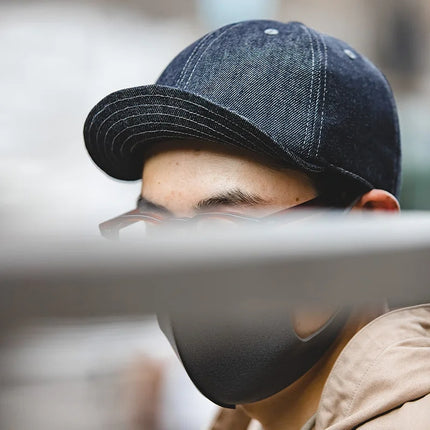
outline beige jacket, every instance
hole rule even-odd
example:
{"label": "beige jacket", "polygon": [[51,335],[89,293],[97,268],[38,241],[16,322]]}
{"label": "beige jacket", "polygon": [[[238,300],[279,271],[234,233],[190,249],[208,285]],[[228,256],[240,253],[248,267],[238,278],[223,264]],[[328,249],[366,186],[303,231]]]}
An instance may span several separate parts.
{"label": "beige jacket", "polygon": [[[363,328],[352,338],[339,356],[326,382],[316,413],[301,430],[430,430],[430,304],[426,304],[395,310],[378,317]],[[249,420],[238,411],[232,410],[222,410],[213,424],[210,430],[250,430]]]}

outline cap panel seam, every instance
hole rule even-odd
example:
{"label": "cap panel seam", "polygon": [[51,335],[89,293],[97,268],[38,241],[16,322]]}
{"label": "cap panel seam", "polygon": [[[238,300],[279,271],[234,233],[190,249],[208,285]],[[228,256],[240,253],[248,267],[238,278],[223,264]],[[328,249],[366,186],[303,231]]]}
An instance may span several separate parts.
{"label": "cap panel seam", "polygon": [[187,60],[181,71],[181,73],[177,81],[176,82],[176,86],[180,86],[183,82],[186,72],[188,65],[197,52],[200,48],[213,33],[209,33],[205,35],[195,47],[190,55]]}
{"label": "cap panel seam", "polygon": [[321,120],[319,132],[318,142],[316,154],[316,158],[318,158],[321,145],[322,130],[324,122],[325,108],[326,97],[327,91],[327,77],[328,59],[328,55],[327,46],[323,37],[319,36],[322,41],[324,48],[324,83],[323,96],[321,112]]}
{"label": "cap panel seam", "polygon": [[226,33],[234,28],[243,24],[244,23],[238,23],[228,28],[222,32],[209,43],[202,52],[194,65],[194,66],[183,88],[186,90],[192,77],[201,59],[207,50],[211,47],[213,43],[223,36]]}
{"label": "cap panel seam", "polygon": [[[318,65],[319,63],[318,70],[318,86],[314,109],[314,116],[312,122],[312,127],[310,135],[311,135],[311,143],[309,146],[307,153],[308,158],[310,157],[311,151],[313,148],[313,144],[316,139],[316,132],[318,111],[320,103],[321,91],[322,76],[322,72],[323,58],[320,45],[318,38],[316,38],[316,43],[318,54],[318,60],[319,58]],[[314,35],[313,29],[309,29],[312,35]]]}
{"label": "cap panel seam", "polygon": [[307,112],[307,118],[304,137],[301,147],[301,151],[305,151],[305,144],[307,140],[309,125],[311,105],[313,90],[314,74],[315,60],[315,56],[312,37],[309,31],[306,26],[302,26],[303,30],[304,29],[308,36],[310,43],[311,50],[312,56],[312,60],[311,81],[309,93]]}

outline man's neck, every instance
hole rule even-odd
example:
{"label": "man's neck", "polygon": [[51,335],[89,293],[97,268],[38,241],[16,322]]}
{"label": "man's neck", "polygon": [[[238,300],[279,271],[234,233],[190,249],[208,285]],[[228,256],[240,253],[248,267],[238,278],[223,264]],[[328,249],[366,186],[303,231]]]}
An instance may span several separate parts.
{"label": "man's neck", "polygon": [[372,308],[366,312],[354,313],[348,320],[344,328],[336,341],[319,362],[299,379],[280,392],[268,398],[258,402],[239,406],[246,414],[260,422],[265,430],[299,430],[316,411],[320,400],[324,385],[337,358],[350,339],[365,325],[380,315],[385,312],[384,306]]}

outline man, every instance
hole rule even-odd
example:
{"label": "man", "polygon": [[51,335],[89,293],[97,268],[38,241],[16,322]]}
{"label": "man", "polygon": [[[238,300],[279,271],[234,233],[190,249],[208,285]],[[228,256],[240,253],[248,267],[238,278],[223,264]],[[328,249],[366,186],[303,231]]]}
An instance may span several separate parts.
{"label": "man", "polygon": [[[299,23],[283,23],[272,21],[247,21],[226,26],[205,36],[181,52],[167,67],[155,85],[122,90],[107,96],[89,113],[84,131],[87,148],[94,161],[109,175],[124,180],[143,179],[139,206],[131,215],[156,223],[175,217],[216,217],[231,221],[241,218],[257,218],[261,221],[274,214],[299,206],[322,206],[356,210],[399,211],[400,147],[396,109],[389,84],[376,67],[344,42],[319,33]],[[233,326],[229,333],[221,334],[200,320],[205,329],[197,335],[174,314],[160,323],[196,386],[215,403],[235,410],[223,409],[212,429],[246,429],[251,418],[259,421],[265,430],[308,429],[425,429],[430,421],[430,308],[425,306],[396,311],[381,316],[386,310],[383,304],[344,313],[336,307],[316,310],[300,308],[280,322],[263,313],[252,334]],[[122,227],[127,216],[107,224]]]}

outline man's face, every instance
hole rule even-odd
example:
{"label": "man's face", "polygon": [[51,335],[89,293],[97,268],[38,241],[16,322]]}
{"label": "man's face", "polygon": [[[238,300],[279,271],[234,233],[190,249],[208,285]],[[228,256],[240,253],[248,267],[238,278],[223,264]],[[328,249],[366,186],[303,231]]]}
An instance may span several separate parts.
{"label": "man's face", "polygon": [[[302,172],[286,169],[274,169],[254,155],[230,149],[219,145],[186,141],[172,141],[158,144],[146,159],[142,179],[142,196],[151,212],[159,210],[161,214],[178,217],[191,216],[199,212],[230,210],[253,216],[263,216],[279,210],[294,206],[316,197],[316,190],[310,178]],[[293,314],[293,321],[296,331],[300,336],[305,337],[317,330],[331,315],[333,310],[309,308],[311,309],[301,309]]]}

